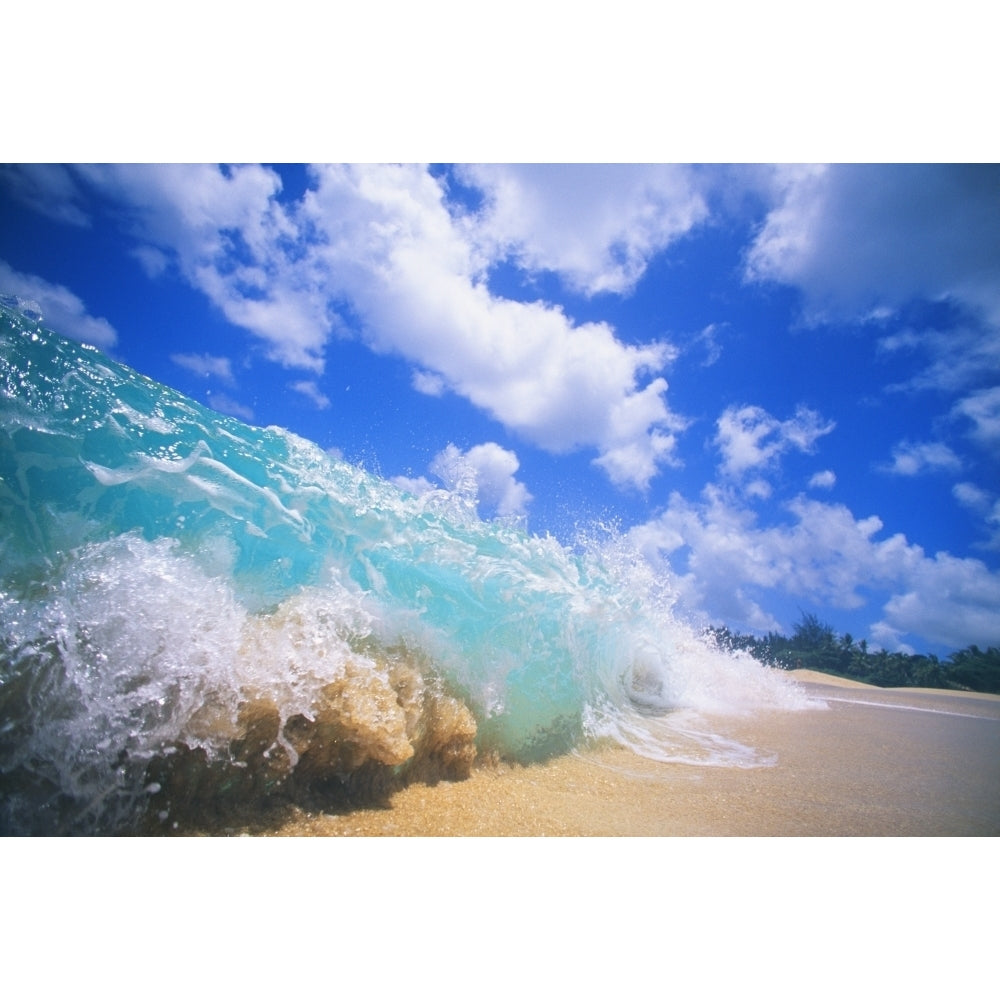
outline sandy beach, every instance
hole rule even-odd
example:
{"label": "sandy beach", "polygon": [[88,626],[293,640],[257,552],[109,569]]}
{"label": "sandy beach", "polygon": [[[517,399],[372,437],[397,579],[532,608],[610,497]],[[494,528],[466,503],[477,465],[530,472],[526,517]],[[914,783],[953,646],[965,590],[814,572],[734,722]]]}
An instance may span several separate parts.
{"label": "sandy beach", "polygon": [[592,748],[532,766],[497,764],[478,766],[467,781],[415,784],[394,794],[384,807],[333,814],[296,812],[272,832],[285,836],[510,836],[521,837],[698,836],[991,836],[1000,834],[1000,696],[914,689],[882,689],[801,670],[795,677],[824,707],[796,712],[773,712],[719,720],[719,734],[754,746],[775,761],[768,766],[742,768],[660,763],[616,747]]}

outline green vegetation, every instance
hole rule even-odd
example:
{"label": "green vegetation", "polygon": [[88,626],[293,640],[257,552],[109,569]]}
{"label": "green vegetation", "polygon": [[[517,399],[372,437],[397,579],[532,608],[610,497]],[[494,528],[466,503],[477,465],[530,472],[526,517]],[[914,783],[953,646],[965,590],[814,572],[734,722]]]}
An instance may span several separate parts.
{"label": "green vegetation", "polygon": [[831,626],[820,621],[814,614],[803,614],[791,638],[775,633],[762,637],[734,633],[724,627],[712,627],[708,632],[721,647],[744,651],[763,663],[785,669],[806,668],[885,687],[928,687],[1000,694],[1000,648],[991,646],[985,651],[974,645],[950,654],[944,661],[933,655],[890,653],[883,650],[869,651],[866,640],[855,641],[850,634],[837,636]]}

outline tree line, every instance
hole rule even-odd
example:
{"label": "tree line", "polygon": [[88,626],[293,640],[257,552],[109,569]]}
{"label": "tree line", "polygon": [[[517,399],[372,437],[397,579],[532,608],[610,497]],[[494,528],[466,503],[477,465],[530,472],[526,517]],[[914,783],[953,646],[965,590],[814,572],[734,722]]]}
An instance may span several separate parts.
{"label": "tree line", "polygon": [[800,668],[815,670],[883,687],[926,687],[1000,694],[1000,648],[990,646],[984,651],[974,644],[950,654],[943,660],[932,654],[909,654],[882,650],[870,651],[866,639],[857,641],[848,633],[838,636],[832,627],[813,614],[803,613],[790,638],[773,632],[761,637],[734,632],[725,627],[712,627],[707,631],[721,647],[745,652],[764,664],[790,670]]}

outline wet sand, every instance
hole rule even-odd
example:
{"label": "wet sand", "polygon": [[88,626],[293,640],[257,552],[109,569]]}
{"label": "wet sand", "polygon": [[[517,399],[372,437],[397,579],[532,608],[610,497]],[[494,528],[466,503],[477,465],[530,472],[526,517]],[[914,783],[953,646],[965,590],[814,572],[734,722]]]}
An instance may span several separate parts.
{"label": "wet sand", "polygon": [[590,749],[534,766],[478,766],[466,781],[411,786],[393,795],[386,808],[357,810],[340,815],[298,813],[274,832],[287,836],[564,836],[587,837],[612,836],[992,836],[1000,834],[1000,696],[908,689],[881,689],[800,670],[796,676],[808,693],[827,707],[793,712],[770,712],[718,721],[718,732],[774,756],[774,765],[748,768],[659,763],[614,746]]}

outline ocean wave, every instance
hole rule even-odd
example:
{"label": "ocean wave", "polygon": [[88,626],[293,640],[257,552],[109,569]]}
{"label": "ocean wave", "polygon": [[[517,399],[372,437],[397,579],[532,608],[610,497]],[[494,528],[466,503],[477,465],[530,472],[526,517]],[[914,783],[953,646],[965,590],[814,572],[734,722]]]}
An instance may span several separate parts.
{"label": "ocean wave", "polygon": [[3,617],[0,645],[0,822],[7,833],[83,833],[183,829],[288,801],[350,802],[359,796],[387,794],[402,781],[462,778],[479,755],[531,761],[607,738],[657,759],[744,766],[768,763],[750,748],[728,744],[711,730],[711,715],[809,705],[800,689],[779,672],[715,647],[673,616],[670,589],[614,532],[595,529],[572,545],[476,516],[470,476],[457,490],[412,495],[280,428],[253,428],[212,411],[88,348],[62,338],[10,304],[0,307],[0,607]]}

